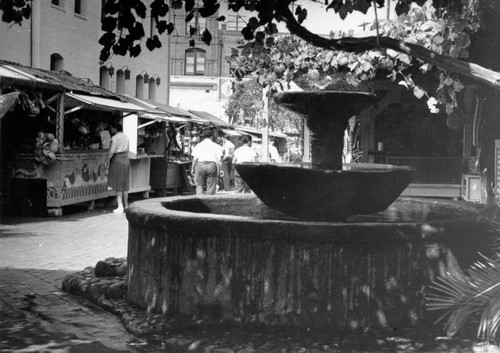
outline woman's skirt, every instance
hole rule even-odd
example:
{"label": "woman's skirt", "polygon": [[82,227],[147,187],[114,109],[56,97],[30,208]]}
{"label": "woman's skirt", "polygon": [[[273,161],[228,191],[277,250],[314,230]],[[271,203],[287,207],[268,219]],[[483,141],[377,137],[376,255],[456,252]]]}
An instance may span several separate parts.
{"label": "woman's skirt", "polygon": [[129,184],[129,173],[130,165],[127,152],[113,154],[115,155],[111,158],[108,176],[108,186],[112,188],[114,191],[119,192],[128,191],[130,187]]}

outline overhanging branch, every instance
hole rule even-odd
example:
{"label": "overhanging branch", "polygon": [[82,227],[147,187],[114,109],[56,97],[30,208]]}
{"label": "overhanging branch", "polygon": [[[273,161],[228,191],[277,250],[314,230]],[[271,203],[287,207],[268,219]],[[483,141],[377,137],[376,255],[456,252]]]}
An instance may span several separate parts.
{"label": "overhanging branch", "polygon": [[360,38],[348,37],[337,39],[332,39],[323,37],[311,32],[299,24],[289,9],[285,7],[280,8],[275,17],[279,21],[285,22],[290,33],[295,35],[315,46],[331,50],[341,50],[349,52],[360,52],[379,48],[379,47],[396,50],[452,73],[458,74],[486,84],[500,91],[500,73],[483,67],[474,63],[470,63],[436,53],[418,45],[405,42],[388,37],[380,37],[377,43],[377,37],[373,36]]}

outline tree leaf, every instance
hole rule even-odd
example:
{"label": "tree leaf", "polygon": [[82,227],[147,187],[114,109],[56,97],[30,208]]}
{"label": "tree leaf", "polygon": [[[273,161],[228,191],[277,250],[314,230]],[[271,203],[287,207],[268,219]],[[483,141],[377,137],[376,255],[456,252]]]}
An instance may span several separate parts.
{"label": "tree leaf", "polygon": [[297,16],[297,20],[299,24],[302,24],[303,22],[307,17],[307,10],[304,8],[300,8],[302,7],[298,6],[296,11],[295,13]]}
{"label": "tree leaf", "polygon": [[193,0],[185,0],[184,8],[186,13],[190,12],[194,9],[195,3],[195,1]]}
{"label": "tree leaf", "polygon": [[200,8],[199,7],[199,12],[202,17],[205,18],[209,17],[215,14],[218,10],[221,4],[214,2],[209,1],[211,2],[204,1],[204,6]]}
{"label": "tree leaf", "polygon": [[371,7],[371,0],[355,0],[353,6],[355,10],[360,12],[364,14],[367,14],[368,11]]}
{"label": "tree leaf", "polygon": [[194,11],[190,11],[192,12],[188,13],[185,19],[186,24],[187,23],[191,21],[194,17],[195,14]]}
{"label": "tree leaf", "polygon": [[146,16],[146,7],[142,1],[135,1],[132,6],[134,7],[136,13],[139,17],[144,19]]}
{"label": "tree leaf", "polygon": [[106,47],[102,48],[100,54],[99,59],[102,63],[103,62],[107,61],[110,56],[110,52],[108,48]]}
{"label": "tree leaf", "polygon": [[118,0],[107,0],[104,5],[104,13],[113,15],[114,14],[118,13],[120,9],[120,4]]}
{"label": "tree leaf", "polygon": [[146,47],[151,51],[153,51],[156,47],[156,46],[152,38],[147,38],[146,43]]}
{"label": "tree leaf", "polygon": [[117,18],[112,16],[108,16],[104,17],[101,23],[101,29],[106,32],[111,32],[116,28],[117,24]]}
{"label": "tree leaf", "polygon": [[406,54],[401,53],[397,55],[397,59],[402,62],[406,64],[406,65],[410,65],[411,64],[412,58],[410,56]]}
{"label": "tree leaf", "polygon": [[143,37],[145,36],[144,28],[143,27],[142,23],[138,22],[137,21],[131,30],[130,28],[130,35],[132,40],[139,40]]}
{"label": "tree leaf", "polygon": [[115,43],[116,34],[112,32],[105,32],[100,38],[98,42],[100,44],[103,46],[109,47]]}
{"label": "tree leaf", "polygon": [[182,1],[180,0],[173,0],[171,4],[172,8],[176,10],[178,10],[182,8]]}
{"label": "tree leaf", "polygon": [[445,80],[444,83],[447,86],[451,86],[454,82],[453,78],[452,78],[448,76]]}
{"label": "tree leaf", "polygon": [[173,23],[171,21],[167,26],[167,32],[169,35],[174,31],[175,27]]}
{"label": "tree leaf", "polygon": [[415,97],[419,99],[423,97],[425,95],[425,91],[419,86],[415,86],[413,89],[413,93]]}
{"label": "tree leaf", "polygon": [[130,58],[131,57],[138,57],[142,50],[140,45],[138,44],[129,49]]}
{"label": "tree leaf", "polygon": [[165,20],[161,20],[156,23],[156,27],[158,31],[159,34],[161,34],[165,32],[166,29],[167,31],[168,26],[166,21]]}
{"label": "tree leaf", "polygon": [[210,45],[212,38],[212,36],[210,32],[206,29],[204,29],[204,31],[202,33],[201,39],[203,43],[207,44],[205,45]]}

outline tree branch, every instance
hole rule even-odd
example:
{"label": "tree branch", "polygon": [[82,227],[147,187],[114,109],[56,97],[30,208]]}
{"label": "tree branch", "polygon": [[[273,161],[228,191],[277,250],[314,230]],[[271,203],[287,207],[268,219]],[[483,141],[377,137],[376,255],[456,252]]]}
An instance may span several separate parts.
{"label": "tree branch", "polygon": [[275,16],[278,21],[285,22],[289,31],[312,45],[331,50],[341,50],[349,52],[360,52],[379,48],[378,44],[383,48],[392,49],[409,55],[420,60],[450,72],[465,76],[488,85],[500,91],[500,73],[492,70],[487,69],[477,64],[465,62],[451,57],[438,54],[423,47],[415,44],[408,43],[388,37],[380,37],[377,42],[377,36],[372,36],[360,38],[348,37],[337,39],[331,39],[323,37],[311,32],[297,22],[289,8],[280,7]]}

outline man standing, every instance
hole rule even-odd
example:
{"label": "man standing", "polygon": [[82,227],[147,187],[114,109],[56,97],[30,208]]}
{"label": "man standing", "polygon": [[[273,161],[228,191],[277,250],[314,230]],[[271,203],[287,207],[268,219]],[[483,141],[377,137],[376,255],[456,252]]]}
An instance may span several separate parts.
{"label": "man standing", "polygon": [[222,163],[223,177],[224,191],[230,191],[230,187],[232,168],[232,162],[234,154],[235,148],[234,144],[230,140],[230,136],[226,134],[223,146],[223,159]]}
{"label": "man standing", "polygon": [[[237,163],[254,162],[257,160],[257,156],[255,152],[251,147],[251,137],[247,136],[242,136],[240,140],[242,144],[240,147],[235,150],[234,154],[233,163]],[[235,184],[235,192],[240,193],[249,193],[252,191],[236,170],[234,174]]]}
{"label": "man standing", "polygon": [[276,144],[275,140],[271,139],[269,141],[269,146],[268,148],[269,152],[270,162],[280,163],[281,161],[281,160]]}
{"label": "man standing", "polygon": [[201,133],[201,137],[202,141],[196,145],[193,151],[192,174],[194,175],[197,195],[204,194],[212,195],[216,193],[216,188],[218,179],[219,171],[221,167],[222,150],[220,146],[213,141],[213,133],[212,129],[207,129]]}

